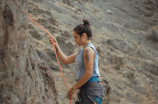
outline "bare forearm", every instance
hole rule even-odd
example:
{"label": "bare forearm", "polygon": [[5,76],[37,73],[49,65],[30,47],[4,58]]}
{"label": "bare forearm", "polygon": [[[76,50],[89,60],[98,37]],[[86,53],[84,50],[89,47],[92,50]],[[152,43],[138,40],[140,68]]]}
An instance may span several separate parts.
{"label": "bare forearm", "polygon": [[90,73],[84,73],[80,80],[73,86],[73,89],[77,89],[81,87],[83,85],[90,79],[91,75]]}
{"label": "bare forearm", "polygon": [[58,56],[62,62],[63,63],[65,64],[66,62],[67,57],[62,51],[58,45],[57,44],[56,51],[58,55]]}

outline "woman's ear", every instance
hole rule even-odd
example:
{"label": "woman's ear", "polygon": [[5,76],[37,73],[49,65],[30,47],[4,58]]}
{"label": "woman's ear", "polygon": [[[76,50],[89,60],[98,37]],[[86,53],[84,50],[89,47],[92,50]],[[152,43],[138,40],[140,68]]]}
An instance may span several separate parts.
{"label": "woman's ear", "polygon": [[87,38],[87,37],[86,33],[84,33],[81,35],[85,38]]}

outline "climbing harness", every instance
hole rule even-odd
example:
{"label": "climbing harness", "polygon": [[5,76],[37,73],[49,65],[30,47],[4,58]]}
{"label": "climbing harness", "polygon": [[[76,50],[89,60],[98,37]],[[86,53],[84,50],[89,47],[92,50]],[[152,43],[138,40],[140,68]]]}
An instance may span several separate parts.
{"label": "climbing harness", "polygon": [[[63,78],[67,89],[67,91],[69,91],[65,78],[63,73],[62,70],[61,66],[58,59],[55,47],[53,43],[52,42],[53,50],[54,48],[56,58],[61,72]],[[28,16],[29,19],[35,24],[43,30],[51,37],[53,36],[47,31],[39,25]],[[71,99],[69,97],[70,103],[71,104]]]}

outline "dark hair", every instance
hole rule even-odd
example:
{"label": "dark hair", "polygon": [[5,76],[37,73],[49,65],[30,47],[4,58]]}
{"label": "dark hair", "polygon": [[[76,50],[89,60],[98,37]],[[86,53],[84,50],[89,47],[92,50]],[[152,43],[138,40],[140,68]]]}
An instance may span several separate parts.
{"label": "dark hair", "polygon": [[91,40],[92,34],[92,30],[91,32],[89,21],[87,20],[83,20],[84,24],[81,24],[74,28],[74,30],[78,35],[82,36],[83,33],[86,33],[89,40],[90,38]]}

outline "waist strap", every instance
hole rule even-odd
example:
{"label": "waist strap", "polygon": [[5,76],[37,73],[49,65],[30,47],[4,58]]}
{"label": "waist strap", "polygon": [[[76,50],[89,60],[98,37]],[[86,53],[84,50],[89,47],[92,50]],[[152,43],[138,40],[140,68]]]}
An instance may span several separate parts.
{"label": "waist strap", "polygon": [[94,81],[99,81],[99,78],[97,77],[92,77],[86,82],[88,83]]}

